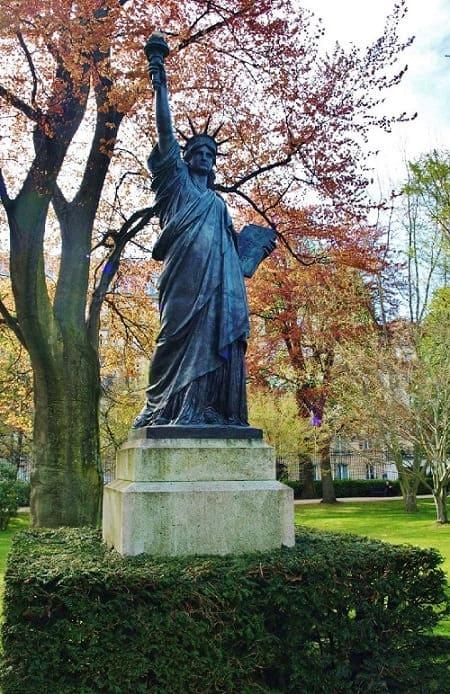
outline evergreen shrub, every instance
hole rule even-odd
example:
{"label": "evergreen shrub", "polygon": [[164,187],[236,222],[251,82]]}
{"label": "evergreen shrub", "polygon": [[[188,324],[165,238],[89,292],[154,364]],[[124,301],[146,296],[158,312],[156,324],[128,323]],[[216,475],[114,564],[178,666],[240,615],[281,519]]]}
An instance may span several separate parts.
{"label": "evergreen shrub", "polygon": [[[401,496],[400,484],[398,480],[389,481],[390,489],[386,490],[386,480],[379,479],[367,480],[350,479],[348,480],[334,480],[333,482],[337,498],[376,496],[381,496],[386,493],[390,496]],[[283,479],[283,482],[291,487],[294,491],[294,498],[300,498],[303,490],[303,485],[301,481],[297,480],[289,480]],[[322,494],[322,485],[321,481],[314,481],[314,487],[317,498],[321,498]],[[430,488],[420,482],[417,494],[431,494]]]}
{"label": "evergreen shrub", "polygon": [[26,507],[30,505],[30,495],[31,487],[30,482],[25,480],[17,479],[15,485],[17,493],[18,499],[18,503],[19,507]]}
{"label": "evergreen shrub", "polygon": [[295,548],[242,556],[160,559],[149,556],[126,558],[104,548],[96,531],[85,529],[30,530],[16,535],[7,568],[3,636],[4,654],[2,684],[4,694],[53,692],[79,694],[95,692],[137,693],[276,692],[391,692],[442,691],[447,680],[443,664],[433,651],[430,630],[436,623],[444,603],[444,577],[438,552],[405,546],[393,546],[362,538],[301,529]]}

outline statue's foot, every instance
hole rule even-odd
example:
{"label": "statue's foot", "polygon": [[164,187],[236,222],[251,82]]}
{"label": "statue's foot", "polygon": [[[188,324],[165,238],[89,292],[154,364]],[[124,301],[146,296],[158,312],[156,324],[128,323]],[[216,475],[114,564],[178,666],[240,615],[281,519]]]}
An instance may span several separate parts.
{"label": "statue's foot", "polygon": [[211,407],[207,407],[203,412],[204,422],[207,424],[223,424],[224,422],[223,417],[215,410]]}
{"label": "statue's foot", "polygon": [[227,420],[226,424],[231,426],[248,427],[249,427],[249,422],[238,419],[233,419],[231,418]]}
{"label": "statue's foot", "polygon": [[134,420],[132,425],[132,429],[136,429],[144,427],[148,425],[148,423],[147,418],[143,415],[138,415]]}
{"label": "statue's foot", "polygon": [[168,425],[170,424],[170,420],[164,417],[160,416],[158,417],[156,417],[152,423],[152,425],[157,426]]}
{"label": "statue's foot", "polygon": [[140,414],[136,417],[131,428],[135,429],[144,427],[148,426],[167,425],[170,423],[169,419],[157,415],[157,413],[151,411],[145,407],[144,407]]}
{"label": "statue's foot", "polygon": [[150,426],[152,422],[152,412],[147,409],[147,407],[144,407],[140,414],[136,417],[132,425],[132,429],[143,428],[141,427]]}

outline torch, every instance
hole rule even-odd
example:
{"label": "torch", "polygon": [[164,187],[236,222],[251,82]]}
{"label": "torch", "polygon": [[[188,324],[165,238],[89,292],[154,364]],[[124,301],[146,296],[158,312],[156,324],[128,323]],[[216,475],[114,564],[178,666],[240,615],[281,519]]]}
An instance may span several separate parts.
{"label": "torch", "polygon": [[164,73],[163,72],[164,59],[169,53],[169,47],[164,37],[163,33],[159,31],[152,34],[146,44],[144,49],[149,63],[149,73],[152,80],[153,88],[156,90],[161,84],[161,77]]}

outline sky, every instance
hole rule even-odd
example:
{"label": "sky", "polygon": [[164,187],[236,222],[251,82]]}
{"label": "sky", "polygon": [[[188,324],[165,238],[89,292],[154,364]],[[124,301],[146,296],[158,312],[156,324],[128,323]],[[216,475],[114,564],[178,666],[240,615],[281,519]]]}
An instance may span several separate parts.
{"label": "sky", "polygon": [[[405,160],[410,160],[434,148],[450,150],[450,57],[444,57],[450,54],[450,0],[409,0],[407,16],[402,21],[400,35],[402,40],[411,35],[415,36],[414,44],[403,52],[403,61],[408,65],[408,69],[400,85],[386,91],[385,114],[406,112],[410,114],[417,112],[418,116],[414,121],[396,125],[392,133],[373,135],[370,144],[371,148],[378,149],[379,153],[374,163],[381,190],[385,192],[404,178]],[[369,45],[382,34],[386,16],[391,12],[395,0],[302,0],[301,4],[307,7],[322,19],[328,40],[345,44],[353,43],[359,46]]]}

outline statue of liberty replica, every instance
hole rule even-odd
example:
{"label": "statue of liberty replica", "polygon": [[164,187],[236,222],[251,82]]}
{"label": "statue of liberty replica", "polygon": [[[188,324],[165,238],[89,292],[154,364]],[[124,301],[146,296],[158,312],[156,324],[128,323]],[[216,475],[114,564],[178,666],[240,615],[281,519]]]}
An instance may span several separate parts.
{"label": "statue of liberty replica", "polygon": [[[155,96],[157,143],[149,156],[148,165],[153,177],[152,188],[155,192],[155,206],[162,230],[153,252],[153,257],[164,263],[159,283],[160,331],[151,365],[146,405],[134,423],[133,428],[157,425],[223,425],[248,426],[244,358],[249,327],[248,310],[243,271],[236,236],[225,201],[213,190],[214,168],[220,144],[216,139],[219,128],[209,134],[207,124],[203,132],[196,132],[191,122],[192,137],[183,136],[185,143],[182,153],[173,133],[164,61],[169,50],[162,34],[156,33],[149,40],[146,49]],[[260,237],[261,254],[259,261],[273,250],[275,233],[271,230],[261,230],[267,234]]]}
{"label": "statue of liberty replica", "polygon": [[193,129],[181,152],[172,128],[164,64],[169,49],[162,34],[154,34],[145,46],[155,94],[157,142],[148,159],[161,231],[152,256],[163,263],[159,286],[160,332],[151,364],[146,406],[136,419],[128,439],[117,453],[116,479],[104,487],[103,540],[123,555],[135,555],[147,552],[157,556],[228,554],[271,549],[294,544],[293,491],[275,479],[275,450],[263,441],[261,430],[248,426],[244,359],[249,323],[244,276],[251,276],[261,261],[274,249],[275,231],[249,224],[236,235],[225,202],[213,189],[214,169],[220,143],[216,140],[218,130],[209,133],[208,122],[201,133]]}

